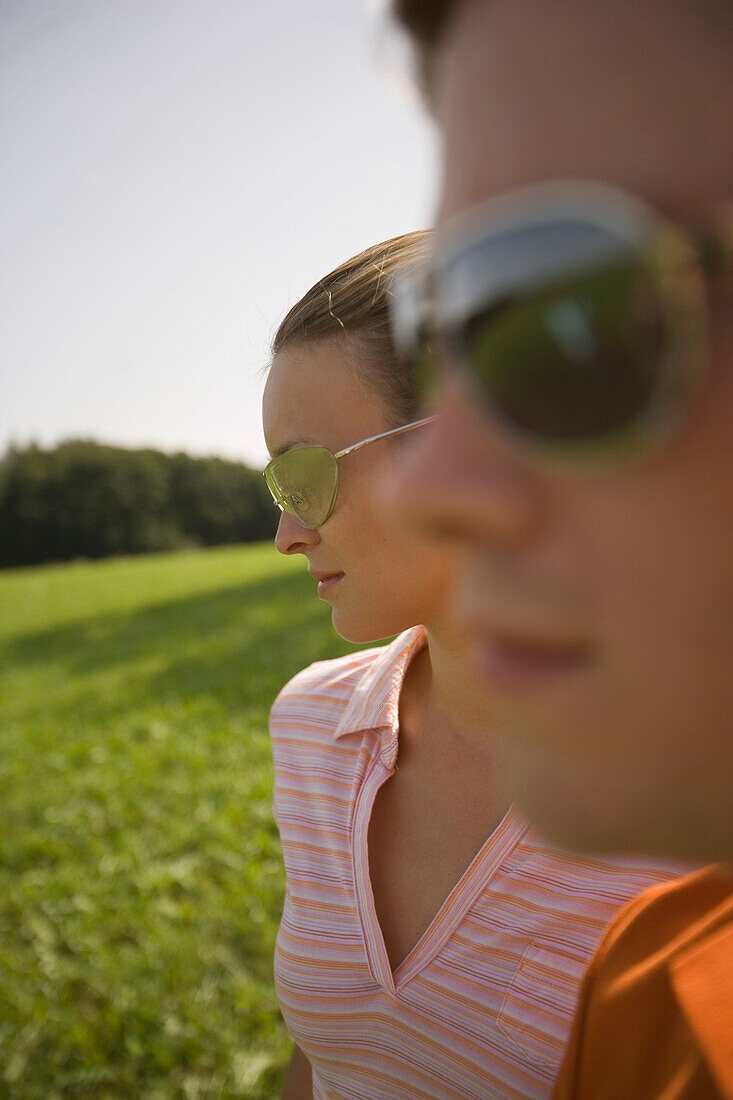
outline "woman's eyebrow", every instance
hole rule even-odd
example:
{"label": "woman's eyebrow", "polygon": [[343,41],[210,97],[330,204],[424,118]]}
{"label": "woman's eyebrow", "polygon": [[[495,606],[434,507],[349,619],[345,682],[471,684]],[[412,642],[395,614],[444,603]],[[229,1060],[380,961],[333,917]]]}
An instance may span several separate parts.
{"label": "woman's eyebrow", "polygon": [[292,449],[294,447],[299,444],[311,444],[315,442],[314,440],[308,437],[304,437],[295,440],[291,440],[273,450],[272,457],[277,457]]}

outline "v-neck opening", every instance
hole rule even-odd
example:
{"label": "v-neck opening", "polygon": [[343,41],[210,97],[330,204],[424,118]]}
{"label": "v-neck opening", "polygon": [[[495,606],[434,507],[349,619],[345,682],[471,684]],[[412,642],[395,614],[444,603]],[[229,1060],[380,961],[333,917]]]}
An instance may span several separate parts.
{"label": "v-neck opening", "polygon": [[394,997],[433,960],[462,921],[478,896],[522,837],[529,826],[511,806],[465,868],[414,945],[393,972],[378,916],[371,882],[368,843],[369,826],[377,793],[394,771],[395,744],[386,764],[381,754],[372,762],[358,795],[354,811],[351,854],[358,913],[369,969],[374,980]]}

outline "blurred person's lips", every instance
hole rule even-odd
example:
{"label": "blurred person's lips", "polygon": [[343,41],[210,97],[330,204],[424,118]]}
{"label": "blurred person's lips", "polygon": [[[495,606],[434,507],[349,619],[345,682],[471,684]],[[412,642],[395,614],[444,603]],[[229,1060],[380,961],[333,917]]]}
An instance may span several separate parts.
{"label": "blurred person's lips", "polygon": [[518,638],[500,634],[477,634],[472,645],[472,659],[477,675],[488,685],[500,691],[513,691],[531,687],[555,678],[582,671],[591,664],[595,656],[593,647],[586,643],[560,643],[554,639],[541,640]]}
{"label": "blurred person's lips", "polygon": [[598,647],[587,628],[578,600],[534,579],[523,582],[515,573],[503,577],[484,562],[484,571],[469,568],[463,575],[456,594],[455,608],[459,617],[470,629],[473,640],[470,647],[471,659],[476,672],[486,685],[499,691],[515,692],[587,669],[598,658]]}

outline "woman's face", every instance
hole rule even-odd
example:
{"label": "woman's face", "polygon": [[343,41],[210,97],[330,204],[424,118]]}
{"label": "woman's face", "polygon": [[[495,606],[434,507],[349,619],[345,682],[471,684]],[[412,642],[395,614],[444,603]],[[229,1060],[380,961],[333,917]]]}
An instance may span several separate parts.
{"label": "woman's face", "polygon": [[[384,439],[339,460],[339,493],[330,518],[317,530],[306,529],[294,516],[282,512],[274,544],[282,554],[304,554],[315,585],[320,580],[318,595],[332,605],[333,626],[347,641],[362,642],[381,640],[419,623],[430,624],[439,619],[449,579],[450,559],[446,551],[420,534],[404,529],[398,516],[388,514],[380,504],[378,489],[400,457],[400,441]],[[285,347],[274,358],[263,397],[263,427],[270,454],[309,444],[320,444],[334,452],[394,426],[382,401],[366,387],[355,370],[355,357],[360,351],[352,336],[326,336]]]}

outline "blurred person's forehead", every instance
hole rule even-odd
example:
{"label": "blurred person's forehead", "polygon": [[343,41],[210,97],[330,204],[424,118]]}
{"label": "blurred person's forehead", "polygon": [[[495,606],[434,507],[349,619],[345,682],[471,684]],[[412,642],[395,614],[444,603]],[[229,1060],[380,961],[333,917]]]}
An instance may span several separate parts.
{"label": "blurred person's forehead", "polygon": [[460,4],[441,51],[436,110],[445,140],[445,177],[439,220],[443,221],[511,188],[547,179],[572,176],[603,180],[630,189],[673,213],[696,208],[733,196],[733,145],[730,134],[733,99],[733,3],[726,0],[498,0],[467,0]]}

